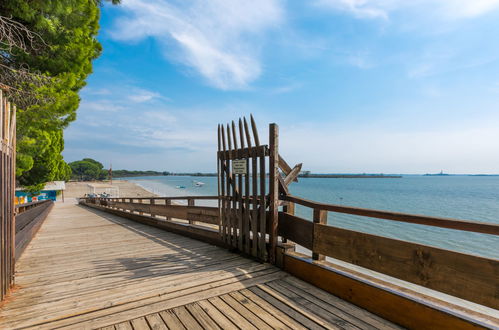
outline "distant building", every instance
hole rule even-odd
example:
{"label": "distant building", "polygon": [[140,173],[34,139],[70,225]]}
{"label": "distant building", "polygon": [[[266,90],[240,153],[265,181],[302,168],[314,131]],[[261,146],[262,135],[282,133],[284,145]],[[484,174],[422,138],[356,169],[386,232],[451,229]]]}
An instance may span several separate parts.
{"label": "distant building", "polygon": [[24,190],[24,188],[16,188],[15,199],[15,204],[22,204],[44,200],[51,200],[56,201],[58,192],[59,190],[61,193],[62,202],[64,199],[65,181],[54,181],[50,182],[47,182],[43,188],[38,195],[32,195]]}

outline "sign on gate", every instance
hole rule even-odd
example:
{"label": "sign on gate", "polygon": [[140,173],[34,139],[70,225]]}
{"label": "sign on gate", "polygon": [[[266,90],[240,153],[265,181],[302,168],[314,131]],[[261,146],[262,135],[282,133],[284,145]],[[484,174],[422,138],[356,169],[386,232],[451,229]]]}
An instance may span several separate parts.
{"label": "sign on gate", "polygon": [[242,175],[242,174],[246,175],[247,173],[247,160],[245,159],[237,159],[232,161],[232,172],[237,175]]}

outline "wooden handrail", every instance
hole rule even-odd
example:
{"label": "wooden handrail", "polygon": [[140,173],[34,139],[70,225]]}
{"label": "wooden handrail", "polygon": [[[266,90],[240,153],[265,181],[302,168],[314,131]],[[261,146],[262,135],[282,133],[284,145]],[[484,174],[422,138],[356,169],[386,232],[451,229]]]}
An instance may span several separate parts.
{"label": "wooden handrail", "polygon": [[474,221],[460,220],[449,218],[444,218],[410,214],[353,207],[328,204],[307,200],[296,196],[286,195],[288,196],[282,196],[281,199],[314,209],[322,210],[368,217],[395,221],[418,224],[473,232],[495,235],[499,235],[499,224]]}
{"label": "wooden handrail", "polygon": [[[185,200],[189,199],[210,200],[218,200],[220,196],[186,196],[164,197],[142,197],[134,196],[136,197],[130,196],[131,197],[124,196],[122,197],[104,197],[106,198],[98,197],[94,197],[97,198],[106,200],[127,199],[135,199],[152,200],[150,199],[157,200]],[[91,197],[87,197],[85,198],[89,198]]]}
{"label": "wooden handrail", "polygon": [[53,201],[51,200],[40,200],[40,201],[24,203],[25,204],[19,204],[15,205],[16,213],[16,214],[20,214],[28,210],[39,206],[46,203],[51,202]]}

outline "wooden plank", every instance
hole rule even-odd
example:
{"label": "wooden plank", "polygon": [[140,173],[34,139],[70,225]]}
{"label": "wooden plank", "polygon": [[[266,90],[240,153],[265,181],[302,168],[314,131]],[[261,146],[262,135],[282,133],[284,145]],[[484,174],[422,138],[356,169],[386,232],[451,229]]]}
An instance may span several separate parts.
{"label": "wooden plank", "polygon": [[258,160],[257,154],[253,154],[251,159],[252,161],[252,199],[253,197],[252,204],[251,224],[252,238],[251,255],[254,257],[258,257],[258,169],[257,158]]}
{"label": "wooden plank", "polygon": [[[261,320],[265,322],[263,327],[269,327],[273,329],[285,329],[288,327],[278,319],[271,314],[270,311],[263,309],[258,305],[239,292],[233,292],[229,294],[236,301],[247,309],[253,314]],[[257,326],[260,330],[262,328]],[[253,321],[252,323],[256,325]]]}
{"label": "wooden plank", "polygon": [[254,138],[255,144],[257,147],[260,146],[259,138],[258,133],[258,132],[254,118],[252,115],[253,114],[250,114],[250,118],[252,130]]}
{"label": "wooden plank", "polygon": [[301,162],[300,164],[297,164],[286,176],[284,180],[284,183],[287,187],[292,181],[296,182],[299,180],[297,179],[302,167],[302,166]]}
{"label": "wooden plank", "polygon": [[166,205],[148,204],[134,203],[112,202],[108,202],[108,207],[110,208],[117,207],[124,210],[152,214],[174,218],[201,222],[211,224],[218,224],[219,215],[219,211],[217,207],[199,206],[192,206],[193,200],[189,198],[191,205]]}
{"label": "wooden plank", "polygon": [[459,230],[489,234],[494,235],[499,235],[499,224],[444,218],[431,217],[420,215],[407,214],[388,211],[383,211],[368,209],[327,204],[316,202],[293,196],[288,195],[281,198],[284,200],[293,202],[300,205],[324,210],[334,212],[350,214],[374,218],[426,225]]}
{"label": "wooden plank", "polygon": [[203,311],[206,313],[223,329],[239,329],[235,324],[215,307],[208,301],[207,300],[203,300],[196,303],[203,309]]}
{"label": "wooden plank", "polygon": [[339,228],[315,223],[313,251],[364,267],[461,298],[494,308],[499,310],[499,299],[496,294],[498,289],[497,274],[499,274],[499,261],[423,245]]}
{"label": "wooden plank", "polygon": [[259,160],[260,170],[260,176],[259,180],[260,186],[259,205],[260,203],[259,212],[259,229],[260,234],[258,244],[259,252],[259,256],[262,261],[267,261],[266,238],[266,168],[265,164],[266,160],[264,154],[260,154]]}
{"label": "wooden plank", "polygon": [[313,301],[306,299],[304,295],[299,295],[285,287],[276,282],[268,283],[266,285],[285,297],[297,305],[303,308],[316,317],[322,320],[328,324],[325,325],[338,329],[348,329],[352,330],[358,328],[347,321],[313,303]]}
{"label": "wooden plank", "polygon": [[288,176],[291,172],[292,170],[291,168],[283,158],[279,155],[278,156],[278,163],[279,167],[283,172],[286,175],[284,176]]}
{"label": "wooden plank", "polygon": [[264,322],[247,308],[231,296],[231,295],[228,294],[220,296],[223,301],[233,308],[237,313],[249,322],[258,329],[262,329],[271,330],[270,326]]}
{"label": "wooden plank", "polygon": [[181,307],[174,308],[173,311],[178,318],[187,329],[192,330],[202,330],[202,328],[200,325],[193,317],[188,311],[185,306],[179,306]]}
{"label": "wooden plank", "polygon": [[194,318],[200,325],[203,329],[221,329],[214,320],[212,320],[206,312],[196,303],[192,304],[186,305],[187,310],[189,311]]}
{"label": "wooden plank", "polygon": [[[245,174],[240,176],[241,180],[240,193],[240,202],[239,204],[241,220],[240,233],[241,237],[240,238],[242,245],[240,250],[245,252],[246,254],[250,254],[249,237],[249,214],[248,210],[249,194],[249,177],[248,172]],[[239,118],[238,124],[241,144],[241,148],[245,148],[247,141],[245,141],[245,135],[241,118]],[[249,165],[248,160],[250,155],[249,154],[245,157],[240,158],[246,160],[246,168],[249,172]],[[248,144],[248,148],[250,147]],[[244,181],[242,180],[244,177]]]}
{"label": "wooden plank", "polygon": [[260,145],[262,146],[255,146],[236,149],[240,152],[236,153],[234,152],[235,148],[231,151],[222,151],[221,154],[225,159],[231,160],[245,158],[249,157],[253,153],[259,153],[257,154],[264,153],[267,157],[269,154],[269,152],[265,145]]}
{"label": "wooden plank", "polygon": [[117,210],[91,204],[84,204],[84,205],[101,210],[106,212],[124,217],[128,219],[152,226],[194,238],[213,244],[221,246],[226,246],[221,240],[217,230],[210,229],[205,227],[195,226],[169,221],[165,221],[147,216],[129,213],[129,212]]}
{"label": "wooden plank", "polygon": [[164,322],[163,321],[161,317],[158,313],[156,313],[148,315],[145,317],[149,325],[152,330],[168,330],[168,328]]}
{"label": "wooden plank", "polygon": [[269,240],[270,244],[269,251],[269,260],[273,265],[275,262],[276,251],[278,235],[278,214],[279,192],[279,181],[278,179],[280,175],[278,164],[278,128],[277,124],[269,124],[269,147],[270,151],[269,162],[269,201],[270,227]]}
{"label": "wooden plank", "polygon": [[165,323],[169,329],[177,329],[182,330],[186,329],[184,325],[183,324],[173,312],[174,311],[171,310],[167,311],[163,311],[159,313]]}
{"label": "wooden plank", "polygon": [[440,310],[430,306],[424,301],[417,301],[409,298],[402,293],[387,289],[354,277],[343,272],[332,269],[305,259],[286,254],[284,262],[285,270],[298,277],[334,295],[404,327],[414,329],[476,329],[483,328],[468,320],[464,320],[455,314]]}
{"label": "wooden plank", "polygon": [[[272,316],[279,320],[283,325],[284,323],[283,329],[289,328],[290,329],[294,329],[305,330],[306,328],[295,320],[282,311],[248,289],[243,290],[239,291],[243,296],[247,298],[253,303],[260,307],[261,311],[266,311],[272,314]],[[296,312],[288,307],[289,310],[296,313]]]}
{"label": "wooden plank", "polygon": [[283,237],[292,241],[306,248],[311,250],[313,246],[313,224],[312,222],[284,212],[279,212],[279,219],[278,234]]}
{"label": "wooden plank", "polygon": [[134,330],[150,330],[150,328],[147,322],[144,317],[142,317],[132,320],[131,321],[132,326]]}
{"label": "wooden plank", "polygon": [[378,322],[377,327],[363,321],[362,320],[351,315],[351,313],[355,313],[355,309],[359,309],[352,305],[347,308],[343,305],[339,308],[334,304],[328,303],[318,298],[314,294],[308,293],[315,288],[309,285],[302,289],[294,286],[295,282],[283,281],[276,284],[280,287],[295,295],[303,298],[310,302],[311,308],[316,312],[315,305],[322,311],[326,311],[331,314],[337,319],[336,323],[340,325],[343,321],[348,322],[350,328],[354,328],[363,329],[376,329],[380,327],[384,329],[394,329],[399,328],[391,325],[387,322]]}
{"label": "wooden plank", "polygon": [[222,239],[225,243],[227,241],[226,234],[227,236],[226,225],[226,195],[225,191],[226,187],[225,182],[225,172],[226,162],[224,158],[221,153],[222,149],[224,152],[226,149],[225,135],[223,131],[223,125],[219,125],[218,128],[218,138],[219,136],[218,152],[217,156],[219,165],[218,177],[219,183],[219,197],[225,197],[223,198],[219,198],[220,218],[220,232]]}
{"label": "wooden plank", "polygon": [[134,330],[131,324],[127,321],[128,322],[123,322],[115,325],[115,329],[118,330]]}
{"label": "wooden plank", "polygon": [[289,305],[287,299],[282,299],[281,297],[277,297],[271,294],[267,290],[263,290],[260,286],[247,289],[252,293],[259,297],[264,301],[274,306],[274,308],[291,318],[298,323],[297,327],[311,329],[324,329],[324,327],[322,326],[313,319],[311,319],[306,315],[302,312],[301,308],[294,305]]}
{"label": "wooden plank", "polygon": [[[399,327],[390,322],[359,307],[354,305],[310,284],[296,278],[296,277],[291,276],[284,279],[281,284],[289,283],[290,285],[288,288],[296,290],[300,289],[300,293],[305,293],[323,301],[329,305],[331,309],[333,309],[335,313],[345,313],[360,321],[362,323],[358,323],[359,328],[363,328],[372,326],[379,329],[394,329]],[[351,320],[352,323],[357,323],[358,321]]]}
{"label": "wooden plank", "polygon": [[37,217],[30,222],[30,224],[25,227],[19,232],[16,234],[15,241],[15,260],[18,260],[28,245],[36,234],[54,205],[51,202]]}
{"label": "wooden plank", "polygon": [[219,297],[214,297],[207,300],[221,312],[221,313],[225,315],[235,324],[241,329],[257,329],[251,323],[242,316],[228,304],[223,300]]}

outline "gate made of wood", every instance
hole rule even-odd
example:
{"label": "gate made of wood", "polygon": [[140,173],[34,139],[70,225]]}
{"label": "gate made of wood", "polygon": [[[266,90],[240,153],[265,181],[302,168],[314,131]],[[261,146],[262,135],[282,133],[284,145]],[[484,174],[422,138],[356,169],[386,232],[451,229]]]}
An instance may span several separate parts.
{"label": "gate made of wood", "polygon": [[278,126],[274,124],[269,124],[269,144],[260,144],[258,132],[253,116],[250,116],[251,131],[246,118],[239,119],[237,129],[234,121],[230,124],[218,125],[218,181],[220,217],[220,233],[224,242],[242,252],[264,261],[275,262],[275,251],[277,244],[277,235],[279,194],[287,194],[287,186],[296,179],[301,169],[301,164],[296,165],[292,170],[278,154]]}
{"label": "gate made of wood", "polygon": [[15,192],[15,169],[16,147],[16,127],[15,108],[7,100],[4,96],[2,90],[0,90],[0,130],[1,150],[0,173],[0,197],[1,201],[0,208],[0,300],[3,300],[14,281],[14,266],[15,262],[14,258],[15,248],[14,198]]}

